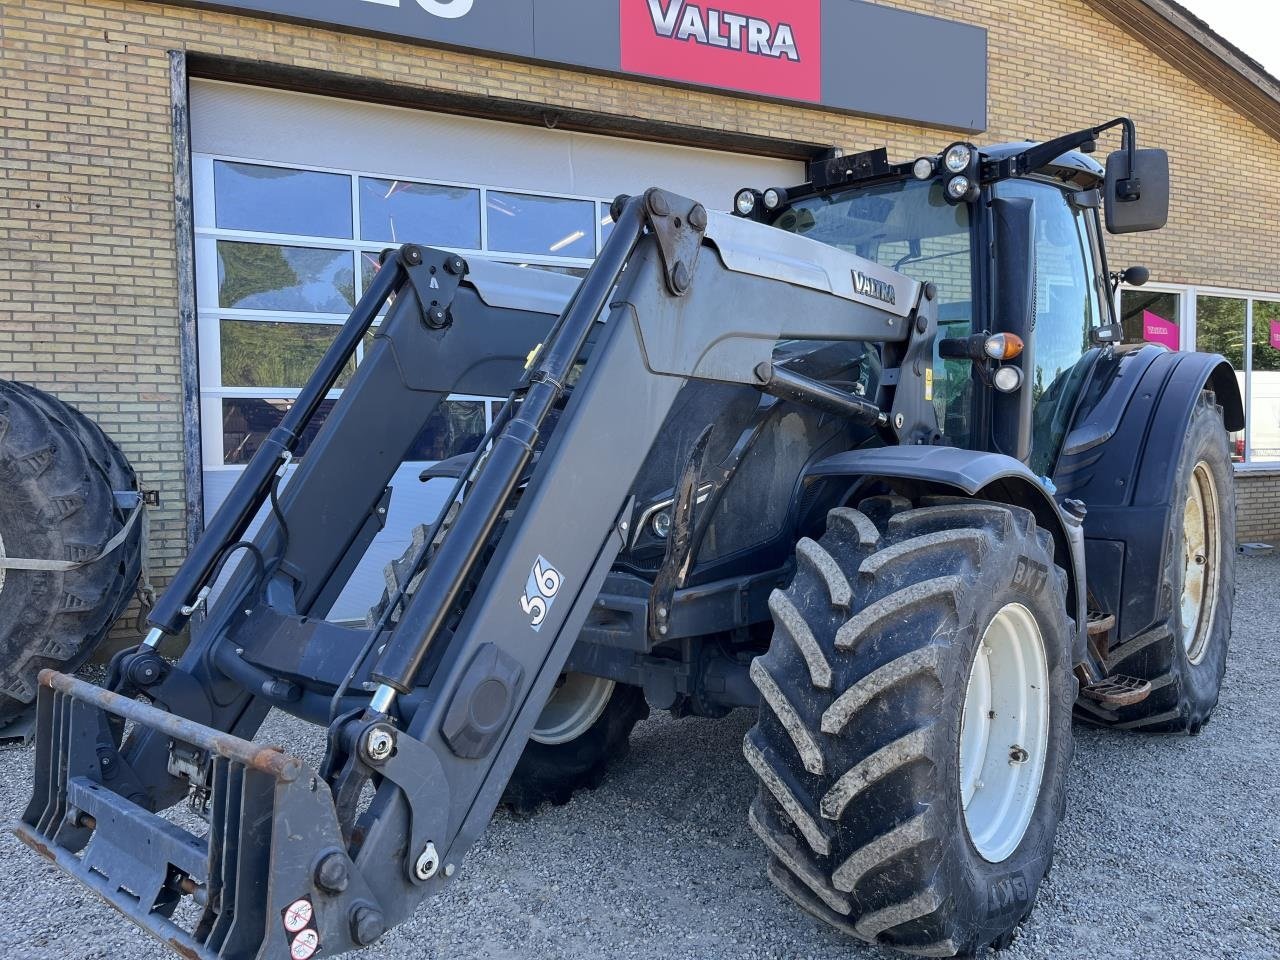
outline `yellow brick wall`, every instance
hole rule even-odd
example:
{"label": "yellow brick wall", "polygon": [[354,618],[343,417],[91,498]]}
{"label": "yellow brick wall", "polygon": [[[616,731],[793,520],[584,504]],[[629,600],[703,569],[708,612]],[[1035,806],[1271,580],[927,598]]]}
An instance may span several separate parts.
{"label": "yellow brick wall", "polygon": [[[182,49],[564,107],[857,148],[886,144],[897,159],[936,149],[951,139],[947,132],[519,63],[226,14],[129,0],[24,0],[0,6],[0,376],[32,381],[80,405],[120,441],[150,486],[161,489],[165,501],[153,524],[160,580],[183,553],[183,472],[167,50]],[[989,141],[1055,135],[1126,112],[1137,120],[1144,144],[1168,147],[1177,188],[1168,229],[1112,243],[1112,264],[1148,263],[1156,279],[1280,291],[1280,254],[1270,232],[1280,218],[1280,144],[1094,12],[1081,0],[896,0],[894,6],[982,25],[989,30]]]}

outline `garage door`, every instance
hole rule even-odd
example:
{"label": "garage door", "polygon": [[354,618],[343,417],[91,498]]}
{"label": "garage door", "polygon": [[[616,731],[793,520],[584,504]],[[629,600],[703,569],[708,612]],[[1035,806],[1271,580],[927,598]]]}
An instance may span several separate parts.
{"label": "garage door", "polygon": [[[800,182],[801,164],[205,81],[192,81],[191,102],[202,445],[206,515],[217,509],[241,470],[285,412],[373,274],[379,250],[408,240],[449,248],[464,254],[574,274],[582,274],[609,233],[608,201],[618,193],[636,193],[656,183],[724,210],[738,186]],[[382,587],[381,567],[405,548],[412,525],[434,519],[449,485],[416,480],[424,463],[465,451],[485,432],[493,414],[494,398],[454,396],[424,428],[408,461],[396,475],[388,524],[331,614],[334,619],[361,618]]]}

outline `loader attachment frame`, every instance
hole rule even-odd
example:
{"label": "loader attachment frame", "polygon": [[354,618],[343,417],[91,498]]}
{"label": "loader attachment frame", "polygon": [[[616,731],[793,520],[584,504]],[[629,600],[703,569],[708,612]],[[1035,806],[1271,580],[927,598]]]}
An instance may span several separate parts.
{"label": "loader attachment frame", "polygon": [[[614,202],[614,232],[563,312],[534,335],[540,344],[485,441],[455,487],[457,512],[398,617],[363,630],[326,623],[323,616],[364,547],[391,473],[432,405],[457,386],[458,356],[480,361],[465,344],[492,341],[491,311],[468,306],[467,266],[451,253],[403,247],[345,327],[339,341],[355,347],[393,291],[399,293],[368,354],[282,495],[272,483],[306,419],[290,420],[251,464],[209,545],[196,550],[151,620],[164,634],[179,630],[254,513],[270,502],[273,510],[253,546],[265,563],[244,559],[181,661],[155,682],[137,685],[156,705],[144,706],[56,674],[41,677],[39,781],[18,835],[188,957],[225,958],[331,955],[370,943],[448,881],[488,821],[637,514],[629,492],[682,387],[698,379],[757,386],[876,424],[890,443],[930,443],[939,435],[924,381],[938,322],[933,288],[871,262],[803,237],[707,211],[689,199],[656,190]],[[874,341],[883,344],[885,367],[897,370],[875,398],[844,397],[802,377],[772,375],[773,349],[781,339]],[[320,769],[247,742],[273,705],[327,725],[327,754]],[[202,837],[158,813],[191,793],[208,799],[210,826]],[[326,358],[304,395],[324,396],[346,359],[339,351]],[[566,386],[592,333],[599,334],[570,394]],[[151,845],[151,863],[128,854]],[[121,676],[139,676],[133,662],[121,665]],[[303,528],[324,510],[316,532]]]}

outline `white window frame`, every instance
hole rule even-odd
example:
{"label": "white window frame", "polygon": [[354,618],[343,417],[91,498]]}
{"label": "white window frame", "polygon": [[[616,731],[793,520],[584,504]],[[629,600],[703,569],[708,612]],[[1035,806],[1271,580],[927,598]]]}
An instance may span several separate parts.
{"label": "white window frame", "polygon": [[[388,172],[273,161],[214,153],[195,153],[192,157],[196,278],[197,332],[199,355],[199,401],[201,425],[201,462],[203,471],[241,471],[244,465],[224,463],[222,427],[222,400],[235,398],[286,399],[298,396],[300,388],[264,387],[231,387],[222,385],[220,326],[223,318],[340,326],[348,318],[346,313],[279,311],[219,307],[218,302],[217,242],[221,240],[347,251],[352,254],[356,300],[364,293],[364,281],[361,257],[365,254],[378,254],[392,243],[355,239],[361,230],[360,177],[474,190],[478,192],[481,248],[455,248],[463,256],[542,266],[586,268],[594,258],[533,254],[488,249],[489,191],[593,203],[594,249],[599,251],[610,199],[600,197],[536,190],[498,184],[469,183]],[[352,238],[320,237],[220,228],[216,226],[214,172],[216,161],[348,176],[351,190]],[[486,426],[491,425],[495,398],[453,394],[448,399],[484,401]],[[356,350],[357,366],[363,359],[363,345]],[[337,400],[342,390],[333,390],[326,397]]]}
{"label": "white window frame", "polygon": [[1243,401],[1246,419],[1244,434],[1244,462],[1232,463],[1236,472],[1246,473],[1255,471],[1274,472],[1280,467],[1280,458],[1257,461],[1253,458],[1252,445],[1248,423],[1252,406],[1253,320],[1254,302],[1258,300],[1280,303],[1280,293],[1203,284],[1180,284],[1160,282],[1149,282],[1139,287],[1121,284],[1114,296],[1115,315],[1120,316],[1120,296],[1124,291],[1173,293],[1179,297],[1179,315],[1180,349],[1192,352],[1196,351],[1197,317],[1197,303],[1200,295],[1237,299],[1245,301],[1246,317],[1244,348],[1244,394]]}

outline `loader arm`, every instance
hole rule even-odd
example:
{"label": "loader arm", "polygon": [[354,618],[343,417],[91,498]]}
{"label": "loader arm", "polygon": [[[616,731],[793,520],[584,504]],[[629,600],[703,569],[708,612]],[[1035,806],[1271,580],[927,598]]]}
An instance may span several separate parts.
{"label": "loader arm", "polygon": [[[397,621],[362,630],[327,624],[322,615],[357,556],[398,459],[433,404],[461,383],[457,360],[494,341],[487,310],[468,308],[466,272],[432,249],[396,255],[383,298],[400,291],[367,359],[336,406],[279,504],[288,537],[270,520],[256,545],[273,562],[264,591],[255,564],[245,560],[179,665],[148,690],[157,706],[147,706],[53,673],[41,675],[36,792],[16,832],[27,842],[183,954],[210,959],[332,955],[370,943],[450,880],[491,815],[636,515],[628,493],[681,389],[693,379],[752,385],[875,425],[897,442],[932,442],[938,431],[923,385],[938,321],[932,288],[833,247],[705,210],[686,198],[654,190],[614,202],[615,230],[558,320],[525,340],[543,343],[528,371],[506,370],[516,388],[483,448],[459,482],[457,514]],[[895,372],[874,402],[771,368],[779,339],[877,341]],[[247,742],[271,705],[328,725],[328,749],[322,768]],[[152,621],[167,633],[178,628],[210,575],[207,560],[239,537],[230,524]],[[283,454],[267,450],[234,510],[251,514],[262,507]],[[209,830],[198,837],[156,812],[193,791],[208,809]],[[553,430],[551,415],[597,321],[606,320]],[[382,303],[361,302],[346,334],[371,323]],[[172,918],[189,897],[198,919],[184,927]],[[117,719],[128,718],[135,734],[120,745]]]}

